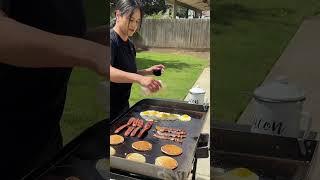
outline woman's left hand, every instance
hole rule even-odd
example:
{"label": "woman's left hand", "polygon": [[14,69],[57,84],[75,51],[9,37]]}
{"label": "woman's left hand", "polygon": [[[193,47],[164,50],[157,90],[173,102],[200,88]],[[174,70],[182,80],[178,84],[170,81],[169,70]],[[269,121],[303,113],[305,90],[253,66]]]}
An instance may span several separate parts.
{"label": "woman's left hand", "polygon": [[165,66],[161,64],[157,65],[155,65],[149,68],[145,69],[145,70],[148,74],[149,75],[153,75],[153,71],[157,70],[161,70],[161,73],[163,73],[165,68]]}

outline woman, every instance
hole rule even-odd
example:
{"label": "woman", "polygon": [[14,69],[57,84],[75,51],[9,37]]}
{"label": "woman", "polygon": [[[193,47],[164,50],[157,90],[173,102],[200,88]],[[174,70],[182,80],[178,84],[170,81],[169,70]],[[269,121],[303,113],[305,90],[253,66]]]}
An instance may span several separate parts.
{"label": "woman", "polygon": [[148,88],[152,92],[158,91],[161,87],[161,83],[153,78],[146,75],[152,75],[155,70],[164,69],[164,65],[156,65],[146,69],[137,70],[136,63],[136,53],[134,45],[129,38],[140,28],[143,15],[140,2],[137,0],[119,0],[115,9],[115,16],[116,18],[114,27],[110,30],[111,50],[110,81],[111,79],[110,90],[110,119],[112,120],[124,112],[129,108],[129,101],[132,83],[137,83],[144,87]]}

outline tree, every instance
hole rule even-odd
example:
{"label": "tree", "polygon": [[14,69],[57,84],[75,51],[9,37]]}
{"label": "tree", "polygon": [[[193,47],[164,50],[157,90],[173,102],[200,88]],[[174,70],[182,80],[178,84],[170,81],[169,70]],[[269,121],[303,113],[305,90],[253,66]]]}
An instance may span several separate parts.
{"label": "tree", "polygon": [[188,18],[188,9],[184,7],[180,6],[178,6],[177,11],[177,16],[183,18]]}
{"label": "tree", "polygon": [[166,12],[166,11],[168,7],[165,2],[165,0],[142,0],[143,8],[144,12],[146,15],[150,15],[157,14],[162,11],[162,12]]}
{"label": "tree", "polygon": [[[144,13],[147,15],[150,15],[159,14],[159,12],[166,12],[166,11],[168,7],[166,4],[165,0],[140,0],[142,4]],[[110,0],[110,3],[111,9],[114,9],[117,2],[117,0]]]}

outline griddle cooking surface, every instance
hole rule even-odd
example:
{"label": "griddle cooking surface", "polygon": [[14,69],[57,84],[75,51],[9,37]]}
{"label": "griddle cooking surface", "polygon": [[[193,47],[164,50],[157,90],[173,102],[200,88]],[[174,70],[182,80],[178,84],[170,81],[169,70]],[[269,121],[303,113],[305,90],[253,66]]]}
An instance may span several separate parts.
{"label": "griddle cooking surface", "polygon": [[[206,112],[201,109],[202,106],[186,104],[184,103],[176,103],[166,102],[162,100],[144,100],[139,102],[133,107],[125,114],[120,118],[115,121],[112,125],[110,131],[110,135],[115,134],[114,132],[117,128],[126,123],[132,117],[143,119],[139,114],[143,111],[150,110],[154,110],[164,112],[179,114],[187,114],[192,117],[191,121],[184,122],[179,120],[171,121],[155,121],[152,127],[142,138],[134,137],[125,137],[124,134],[127,128],[126,128],[119,133],[118,134],[123,136],[125,139],[124,143],[119,145],[111,145],[116,151],[115,156],[125,158],[127,154],[135,152],[144,155],[146,158],[146,163],[154,164],[156,157],[167,155],[161,152],[161,146],[168,144],[174,144],[182,147],[183,151],[182,155],[176,156],[172,156],[178,163],[178,167],[173,171],[183,171],[187,172],[191,171],[193,159],[198,139],[200,135],[204,121],[205,116]],[[162,126],[166,127],[183,129],[187,131],[187,136],[182,143],[176,142],[169,140],[163,140],[153,137],[155,130],[156,126]],[[150,142],[152,145],[152,151],[141,152],[137,151],[132,148],[132,143],[141,140]],[[148,121],[144,120],[144,124]],[[112,162],[111,165],[112,168]]]}

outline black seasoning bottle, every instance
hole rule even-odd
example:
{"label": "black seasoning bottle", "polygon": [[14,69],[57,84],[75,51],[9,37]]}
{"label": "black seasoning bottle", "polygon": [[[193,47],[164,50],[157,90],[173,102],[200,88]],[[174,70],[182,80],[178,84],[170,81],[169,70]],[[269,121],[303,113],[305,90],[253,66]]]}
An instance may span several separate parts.
{"label": "black seasoning bottle", "polygon": [[153,70],[153,74],[156,76],[161,76],[162,70],[163,69],[156,69],[158,70]]}

